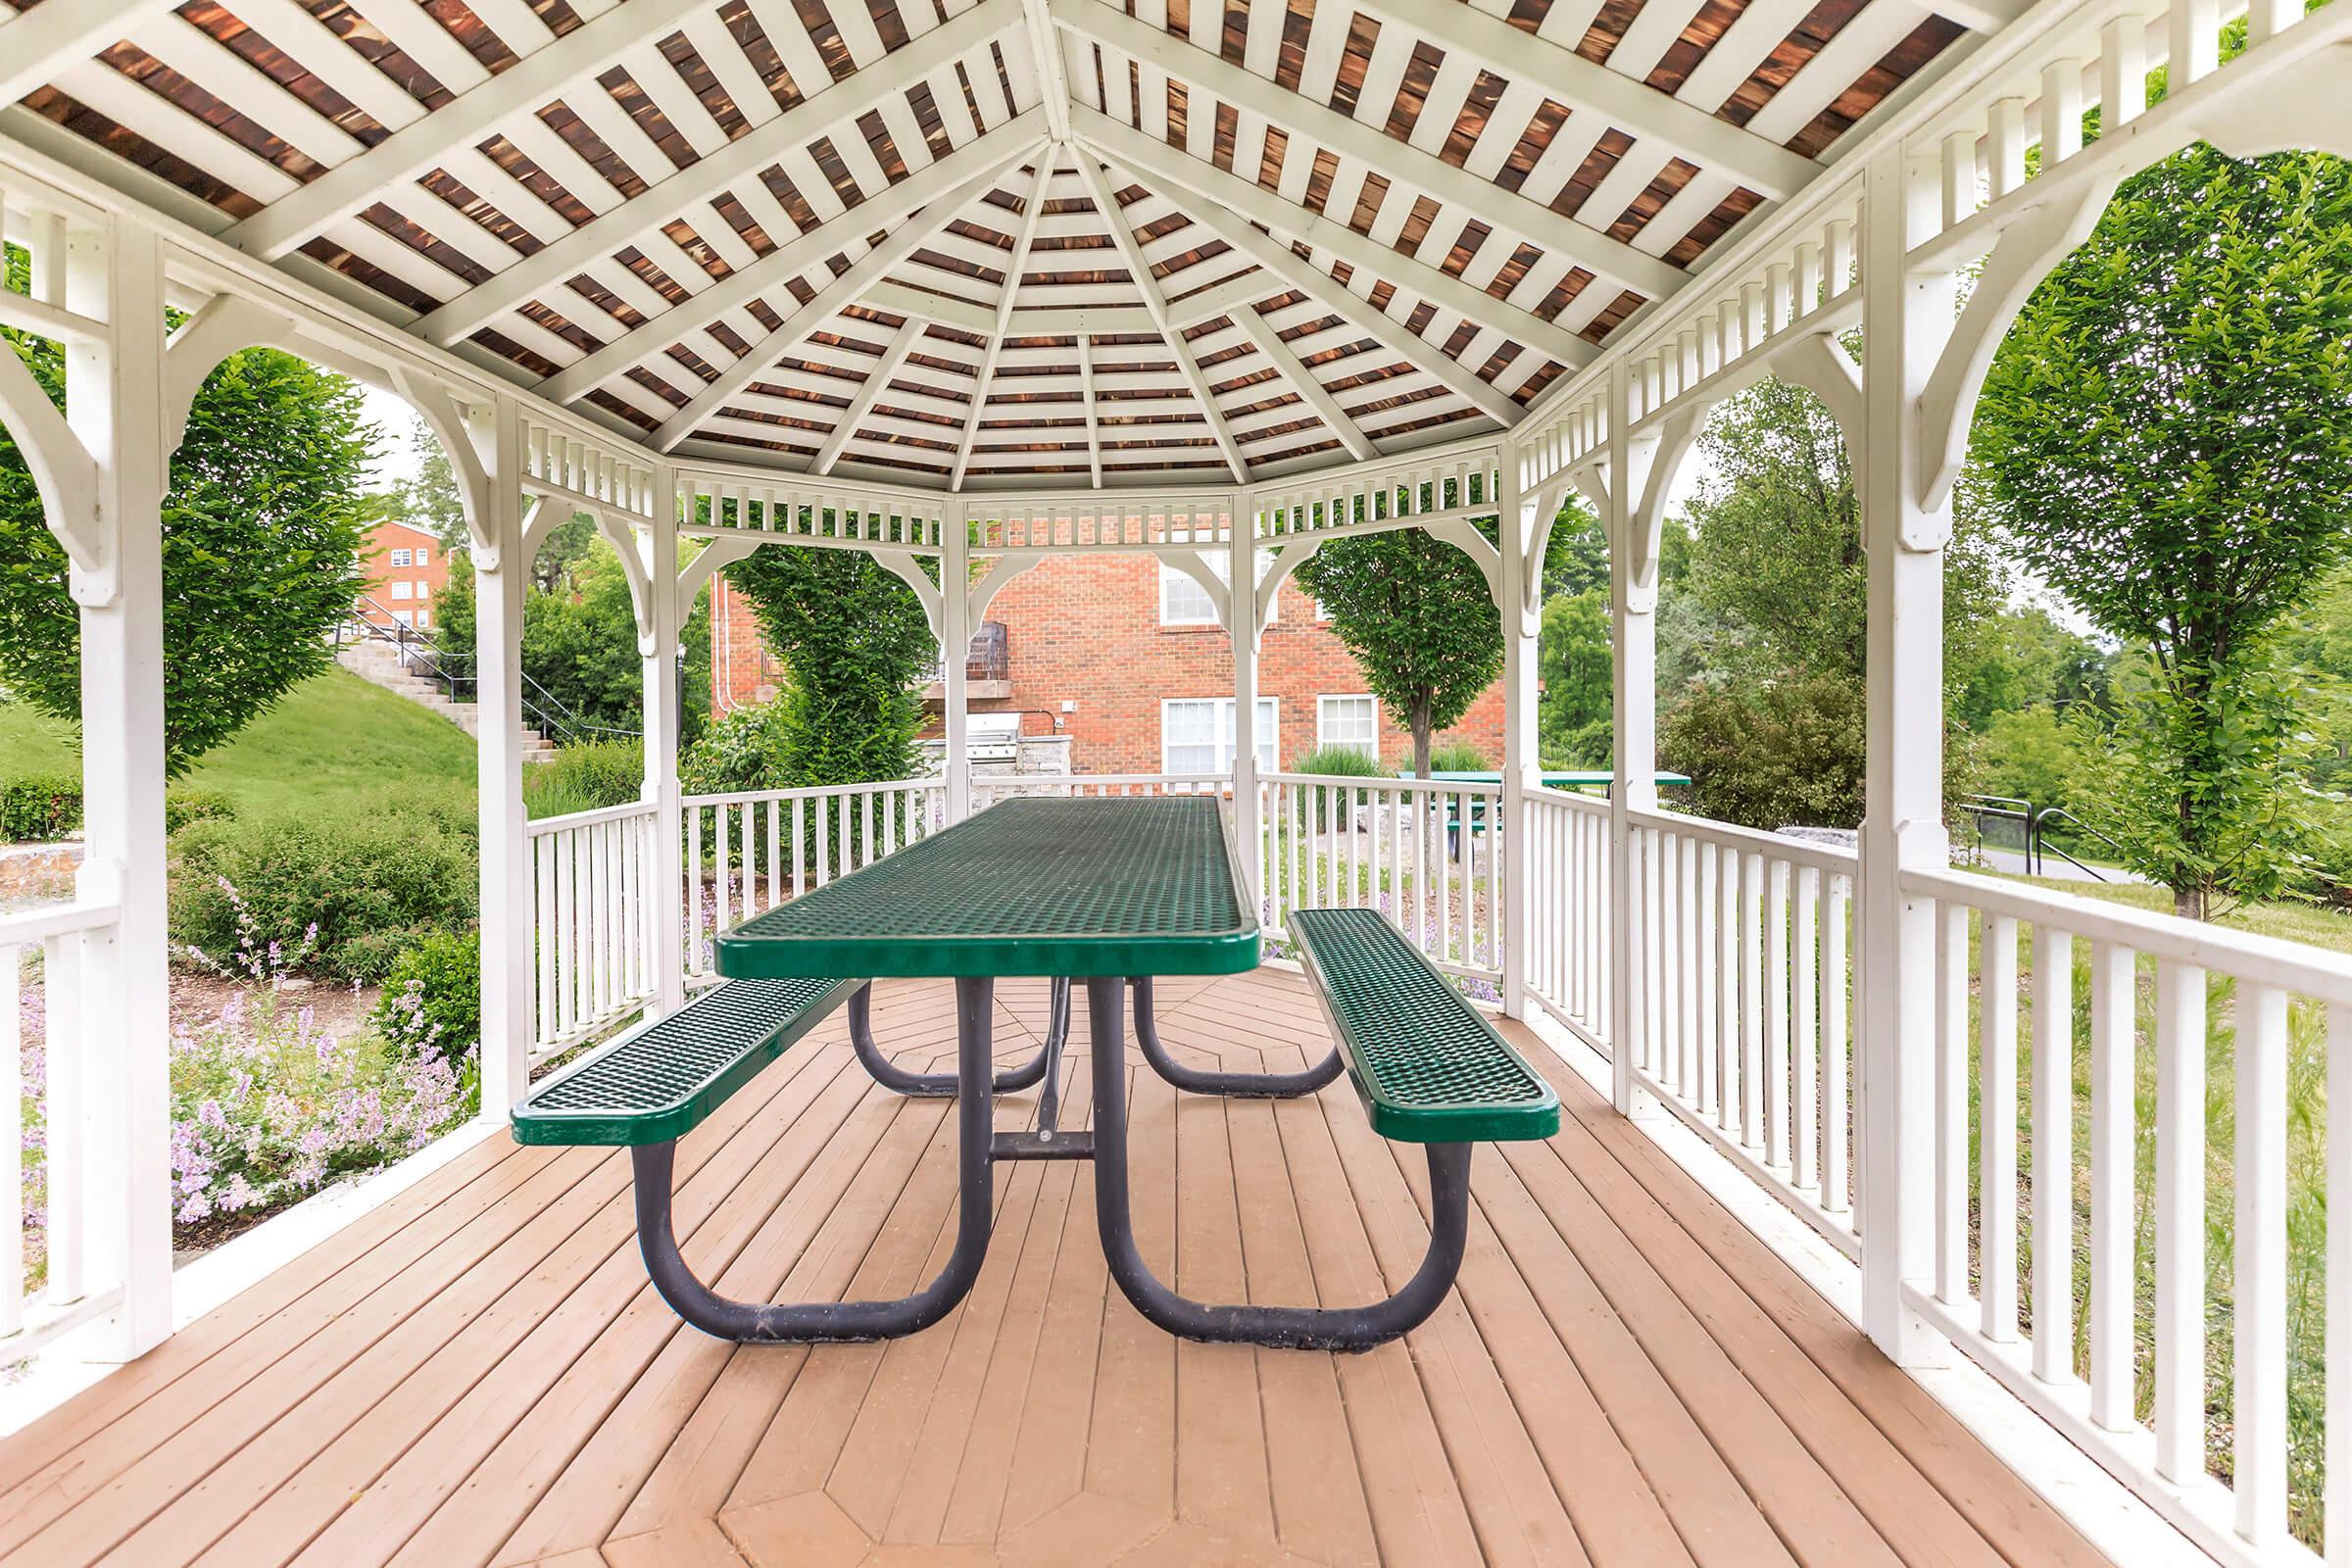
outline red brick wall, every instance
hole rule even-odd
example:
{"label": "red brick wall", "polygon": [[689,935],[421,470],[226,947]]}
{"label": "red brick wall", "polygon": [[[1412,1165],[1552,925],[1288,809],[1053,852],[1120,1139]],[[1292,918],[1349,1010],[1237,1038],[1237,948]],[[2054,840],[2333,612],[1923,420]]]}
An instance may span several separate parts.
{"label": "red brick wall", "polygon": [[[388,521],[375,525],[361,553],[361,564],[368,580],[363,591],[386,612],[408,612],[417,616],[414,624],[430,627],[440,624],[437,601],[447,585],[449,567],[445,551],[431,532],[403,523]],[[392,550],[425,551],[423,565],[394,566],[391,563]],[[410,597],[395,598],[391,589],[395,582],[408,584]]]}
{"label": "red brick wall", "polygon": [[[1218,626],[1161,626],[1158,560],[1147,554],[1053,557],[1005,584],[984,614],[1007,626],[1012,695],[1001,700],[973,700],[971,711],[1020,711],[1027,734],[1066,733],[1072,737],[1072,766],[1088,773],[1160,772],[1162,700],[1232,696],[1232,665],[1226,634]],[[1326,624],[1314,621],[1312,601],[1288,582],[1260,645],[1259,695],[1277,699],[1280,754],[1286,767],[1315,748],[1318,695],[1361,695],[1366,688],[1351,657]],[[730,602],[722,586],[713,606],[713,703],[718,710],[770,697],[782,676],[761,646],[748,606]],[[1459,723],[1441,737],[1470,742],[1499,767],[1502,742],[1502,692],[1498,681],[1479,697]],[[1410,766],[1410,734],[1386,710],[1381,713],[1382,755],[1392,764]]]}

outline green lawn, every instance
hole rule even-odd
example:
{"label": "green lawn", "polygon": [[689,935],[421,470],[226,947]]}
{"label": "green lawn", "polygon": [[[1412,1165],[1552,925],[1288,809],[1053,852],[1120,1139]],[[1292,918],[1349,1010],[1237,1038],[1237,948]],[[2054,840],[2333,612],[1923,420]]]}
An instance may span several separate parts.
{"label": "green lawn", "polygon": [[[244,814],[266,815],[291,810],[344,810],[356,800],[473,792],[475,744],[463,730],[429,711],[336,667],[300,686],[227,744],[208,756],[180,781],[182,786],[218,791],[233,799]],[[0,757],[7,757],[11,769],[78,771],[70,729],[16,704],[0,705]]]}
{"label": "green lawn", "polygon": [[[2352,955],[2352,911],[2339,906],[2299,902],[2277,902],[2244,906],[2217,923],[2264,936],[2303,943]],[[2172,913],[2174,902],[2170,891],[2150,885],[2063,881],[2005,873],[1989,873],[2002,879],[2025,882],[2053,891],[2120,904],[2153,912]]]}

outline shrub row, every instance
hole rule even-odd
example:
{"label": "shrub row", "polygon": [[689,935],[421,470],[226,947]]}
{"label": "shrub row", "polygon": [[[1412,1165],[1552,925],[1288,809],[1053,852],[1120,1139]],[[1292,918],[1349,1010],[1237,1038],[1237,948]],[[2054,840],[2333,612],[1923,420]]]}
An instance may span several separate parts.
{"label": "shrub row", "polygon": [[31,774],[0,782],[0,843],[40,843],[62,839],[81,827],[83,804],[80,778],[67,774]]}

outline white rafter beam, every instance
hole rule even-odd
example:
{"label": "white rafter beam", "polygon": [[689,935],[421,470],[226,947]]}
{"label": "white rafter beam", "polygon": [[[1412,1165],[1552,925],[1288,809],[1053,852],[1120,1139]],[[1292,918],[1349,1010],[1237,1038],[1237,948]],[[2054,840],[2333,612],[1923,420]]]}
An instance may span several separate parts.
{"label": "white rafter beam", "polygon": [[1402,25],[1448,53],[1461,52],[1506,80],[1531,80],[1578,114],[1592,113],[1617,128],[1669,149],[1690,162],[1717,171],[1767,197],[1786,200],[1822,172],[1822,165],[1624,74],[1589,61],[1569,47],[1530,33],[1472,4],[1426,5],[1407,0],[1360,0],[1357,9],[1380,19],[1384,25]]}
{"label": "white rafter beam", "polygon": [[1358,461],[1366,461],[1376,455],[1374,445],[1308,368],[1253,307],[1246,305],[1232,311],[1228,318],[1235,322]]}
{"label": "white rafter beam", "polygon": [[1036,147],[1040,116],[1033,110],[983,135],[831,220],[786,242],[757,262],[615,338],[540,384],[537,391],[556,402],[567,402],[737,309],[742,309],[862,238],[890,230],[984,169],[1000,173]]}
{"label": "white rafter beam", "polygon": [[1059,157],[1060,142],[1056,141],[1040,161],[1010,253],[993,325],[977,370],[973,394],[958,442],[950,488],[960,488],[967,469],[991,382],[1003,350],[1021,277]]}
{"label": "white rafter beam", "polygon": [[1075,159],[1091,199],[1103,220],[1131,274],[1133,282],[1154,319],[1227,461],[1236,482],[1249,483],[1249,468],[1206,379],[1170,316],[1161,289],[1096,157],[1084,151]]}
{"label": "white rafter beam", "polygon": [[1048,116],[1051,134],[1057,144],[1067,144],[1071,134],[1067,111],[1070,100],[1063,56],[1045,0],[1020,0],[1027,44],[1037,70],[1041,93]]}
{"label": "white rafter beam", "polygon": [[987,0],[850,77],[841,87],[827,85],[809,99],[566,234],[420,318],[412,329],[444,345],[458,341],[503,314],[633,244],[695,206],[774,165],[780,152],[841,130],[853,96],[858,108],[900,94],[1022,22],[1021,0]]}
{"label": "white rafter beam", "polygon": [[[928,239],[938,223],[905,221],[909,213],[895,220],[895,229],[815,296],[792,312],[784,320],[658,428],[650,444],[662,451],[671,450],[711,414],[844,307],[856,301],[870,284]],[[987,194],[1007,171],[1032,154],[1040,144],[1034,134],[1034,110],[981,140],[989,140],[1017,126],[1029,132],[1009,155],[999,158],[978,173],[939,198],[939,211],[951,216]],[[944,169],[980,145],[976,140],[955,157],[935,163],[924,174]],[[903,190],[915,182],[910,180],[894,189]]]}
{"label": "white rafter beam", "polygon": [[[1665,298],[1680,289],[1690,276],[1683,269],[1468,172],[1370,124],[1318,103],[1096,0],[1052,0],[1053,17],[1062,26],[1101,43],[1117,54],[1166,72],[1242,110],[1264,117],[1288,131],[1374,171],[1404,187],[1426,193],[1455,213],[1469,215],[1571,260],[1594,273],[1652,298]],[[1402,190],[1392,190],[1390,200],[1405,197]]]}
{"label": "white rafter beam", "polygon": [[[1073,105],[1073,122],[1080,138],[1115,163],[1158,183],[1160,189],[1177,186],[1234,218],[1302,241],[1431,304],[1496,330],[1573,368],[1591,363],[1595,348],[1560,327],[1421,261],[1390,249],[1281,196],[1079,105]],[[1234,243],[1228,223],[1217,225],[1221,236]],[[1326,276],[1323,288],[1338,289]]]}
{"label": "white rafter beam", "polygon": [[926,324],[920,317],[909,316],[895,333],[849,408],[844,411],[812,466],[812,471],[820,475],[828,473],[922,335]]}
{"label": "white rafter beam", "polygon": [[110,5],[91,0],[66,0],[15,15],[0,24],[0,104],[11,104],[49,82],[66,67],[82,63],[154,19],[172,11],[178,0],[116,0]]}
{"label": "white rafter beam", "polygon": [[[711,8],[715,0],[633,0],[607,12],[467,90],[449,103],[231,227],[222,237],[250,253],[271,262],[300,247],[325,226],[366,208],[445,159],[452,148],[474,146],[515,117],[531,114],[581,82],[609,69],[615,58],[640,40],[663,38],[691,15]],[[91,0],[70,0],[70,9],[83,10]]]}
{"label": "white rafter beam", "polygon": [[1091,358],[1091,338],[1082,332],[1077,338],[1078,367],[1085,416],[1090,467],[1093,486],[1099,490],[1102,486],[1102,463],[1101,442]]}

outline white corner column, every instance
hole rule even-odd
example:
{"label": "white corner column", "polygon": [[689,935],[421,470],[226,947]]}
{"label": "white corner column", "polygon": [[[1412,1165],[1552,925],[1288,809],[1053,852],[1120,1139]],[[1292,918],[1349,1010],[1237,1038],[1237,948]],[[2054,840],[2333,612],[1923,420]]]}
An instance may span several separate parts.
{"label": "white corner column", "polygon": [[1855,925],[1860,997],[1858,1175],[1869,1205],[1862,1229],[1863,1325],[1876,1344],[1900,1366],[1941,1365],[1950,1347],[1905,1303],[1905,1285],[1930,1279],[1934,1260],[1934,1203],[1936,914],[1933,902],[1904,895],[1900,876],[1909,867],[1942,867],[1949,859],[1942,810],[1942,548],[1951,528],[1950,505],[1924,507],[1918,402],[1954,321],[1954,278],[1947,270],[1916,274],[1905,266],[1909,232],[1937,219],[1934,163],[1911,170],[1897,148],[1874,160],[1867,172],[1863,252],[1866,460],[1863,468],[1863,540],[1868,556],[1866,783]]}
{"label": "white corner column", "polygon": [[163,413],[165,316],[163,260],[155,234],[132,223],[71,232],[64,304],[76,314],[109,321],[109,342],[71,342],[65,358],[69,423],[96,465],[99,538],[109,559],[101,570],[73,572],[72,592],[79,608],[85,856],[76,879],[77,898],[121,906],[119,924],[85,943],[83,976],[87,1055],[81,1070],[87,1243],[83,1277],[92,1291],[122,1282],[124,1303],[113,1317],[106,1354],[129,1360],[172,1334],[172,1273],[165,728],[161,505],[169,483]]}
{"label": "white corner column", "polygon": [[486,425],[469,419],[468,434],[483,457],[485,473],[475,518],[486,549],[475,550],[477,754],[481,942],[481,1113],[500,1118],[528,1089],[528,1056],[533,1043],[533,880],[522,793],[520,645],[525,593],[531,566],[522,498],[516,478],[522,469],[518,405],[504,394],[497,399]]}
{"label": "white corner column", "polygon": [[1535,869],[1528,792],[1539,780],[1538,712],[1538,644],[1543,547],[1548,538],[1547,520],[1540,515],[1542,487],[1525,492],[1518,445],[1506,438],[1500,450],[1497,520],[1501,558],[1499,605],[1504,640],[1504,715],[1500,819],[1502,827],[1493,871],[1502,903],[1501,1004],[1506,1016],[1523,1017],[1527,1007],[1528,950]]}
{"label": "white corner column", "polygon": [[1233,662],[1235,704],[1234,713],[1233,818],[1236,844],[1240,847],[1243,873],[1253,905],[1259,901],[1261,869],[1265,857],[1260,837],[1260,797],[1256,746],[1257,664],[1261,620],[1258,612],[1254,510],[1250,491],[1235,491],[1230,503],[1226,609]]}
{"label": "white corner column", "polygon": [[951,507],[942,523],[938,639],[941,652],[948,822],[962,821],[971,811],[971,776],[968,750],[968,661],[972,636],[969,528],[964,508],[959,504]]}
{"label": "white corner column", "polygon": [[650,956],[654,983],[653,1012],[663,1017],[681,1008],[684,1001],[684,906],[679,892],[683,885],[682,804],[678,755],[683,713],[678,666],[684,607],[680,601],[677,489],[674,466],[658,465],[651,478],[653,516],[638,532],[650,609],[650,634],[642,644],[643,779],[641,799],[655,808],[648,867],[653,890]]}
{"label": "white corner column", "polygon": [[[1642,868],[1631,812],[1656,807],[1655,623],[1656,586],[1654,554],[1639,550],[1648,475],[1631,431],[1629,368],[1622,359],[1610,369],[1607,498],[1613,664],[1613,778],[1610,790],[1610,1045],[1613,1102],[1621,1113],[1631,1114],[1637,1107],[1636,1064],[1644,1051],[1649,1019],[1643,998],[1653,959],[1642,880]],[[1649,457],[1656,462],[1656,436],[1646,438]]]}

